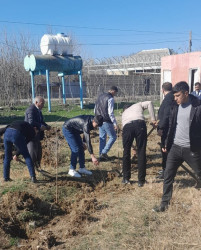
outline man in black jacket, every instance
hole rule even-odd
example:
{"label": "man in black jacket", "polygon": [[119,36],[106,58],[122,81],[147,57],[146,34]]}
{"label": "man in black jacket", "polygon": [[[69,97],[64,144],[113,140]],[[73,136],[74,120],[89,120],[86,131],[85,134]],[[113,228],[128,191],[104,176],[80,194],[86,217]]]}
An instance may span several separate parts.
{"label": "man in black jacket", "polygon": [[169,128],[164,148],[162,148],[163,152],[169,152],[167,159],[163,187],[163,194],[161,203],[159,207],[155,207],[153,210],[157,212],[162,212],[167,209],[172,196],[174,178],[180,165],[185,161],[196,173],[199,179],[201,179],[201,103],[199,99],[189,94],[189,87],[187,83],[182,81],[176,84],[173,89],[174,96],[176,103],[172,107],[170,114],[169,123]]}
{"label": "man in black jacket", "polygon": [[39,131],[39,132],[35,138],[33,139],[35,140],[30,141],[27,146],[31,157],[35,167],[36,167],[37,170],[40,166],[40,164],[42,156],[42,151],[41,142],[40,142],[44,137],[44,130],[49,130],[50,128],[44,121],[43,116],[41,111],[44,106],[45,100],[40,96],[36,96],[33,105],[32,103],[26,111],[25,116],[25,121],[32,125],[32,126],[37,128]]}
{"label": "man in black jacket", "polygon": [[[91,156],[92,162],[96,165],[100,164],[99,163],[96,157],[94,156],[90,138],[90,131],[99,126],[102,126],[103,121],[103,117],[99,115],[94,117],[95,116],[89,115],[81,115],[75,117],[68,120],[64,123],[62,131],[65,138],[71,150],[71,160],[70,169],[68,173],[70,175],[74,177],[80,178],[82,173],[83,174],[90,175],[93,173],[92,172],[86,169],[85,166],[85,158],[84,151],[86,148],[85,143],[85,141],[89,152]],[[77,159],[78,158],[79,158],[79,162],[80,168],[77,173],[76,169]],[[80,134],[83,134],[83,142],[80,135]]]}
{"label": "man in black jacket", "polygon": [[[118,128],[116,119],[114,115],[114,97],[117,93],[118,92],[118,88],[116,86],[112,86],[108,92],[109,93],[102,93],[97,99],[95,105],[95,115],[101,115],[103,118],[103,124],[99,129],[99,139],[100,137],[99,150],[100,160],[108,160],[108,156],[107,154],[116,140],[117,136],[115,130],[119,129]],[[108,134],[109,139],[106,144],[107,136]]]}
{"label": "man in black jacket", "polygon": [[165,143],[165,139],[167,135],[168,129],[168,123],[169,119],[170,109],[173,104],[174,100],[174,96],[172,90],[172,84],[169,82],[164,82],[162,86],[162,90],[164,97],[163,101],[162,102],[158,111],[158,120],[159,120],[157,129],[159,137],[160,135],[161,137],[161,144],[162,162],[162,170],[157,178],[162,179],[164,178],[164,172],[166,167],[167,153],[162,151],[163,146],[164,148]]}
{"label": "man in black jacket", "polygon": [[10,181],[10,163],[12,159],[12,150],[13,144],[15,145],[17,149],[17,153],[13,158],[14,160],[18,160],[16,155],[22,154],[24,158],[28,168],[31,178],[32,182],[37,182],[33,163],[27,148],[27,143],[28,143],[32,140],[33,140],[36,134],[36,129],[33,128],[29,123],[22,121],[14,121],[14,122],[7,126],[7,127],[4,134],[4,144],[5,154],[4,163],[3,167],[4,181]]}

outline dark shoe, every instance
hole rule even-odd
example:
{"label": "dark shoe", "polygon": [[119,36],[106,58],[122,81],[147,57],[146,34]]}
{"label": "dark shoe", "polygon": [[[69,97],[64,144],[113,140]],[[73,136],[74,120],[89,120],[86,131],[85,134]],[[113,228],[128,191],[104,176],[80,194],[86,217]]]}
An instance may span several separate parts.
{"label": "dark shoe", "polygon": [[7,178],[3,180],[6,182],[9,182],[13,180],[9,178]]}
{"label": "dark shoe", "polygon": [[31,181],[34,183],[37,183],[37,181],[36,177],[31,177]]}
{"label": "dark shoe", "polygon": [[195,188],[200,189],[201,187],[201,181],[199,181],[198,183],[197,181]]}
{"label": "dark shoe", "polygon": [[162,170],[162,172],[157,176],[155,177],[158,179],[163,180],[164,178],[164,170]]}
{"label": "dark shoe", "polygon": [[151,210],[154,212],[165,212],[168,208],[167,204],[166,206],[159,205],[161,206],[156,206]]}
{"label": "dark shoe", "polygon": [[100,156],[100,160],[109,160],[109,158],[107,154],[101,154]]}
{"label": "dark shoe", "polygon": [[159,170],[158,173],[159,175],[163,173],[165,171],[163,170]]}
{"label": "dark shoe", "polygon": [[145,183],[145,181],[138,181],[138,187],[143,187]]}
{"label": "dark shoe", "polygon": [[124,179],[123,177],[122,183],[125,184],[130,184],[132,183],[128,180],[130,179]]}

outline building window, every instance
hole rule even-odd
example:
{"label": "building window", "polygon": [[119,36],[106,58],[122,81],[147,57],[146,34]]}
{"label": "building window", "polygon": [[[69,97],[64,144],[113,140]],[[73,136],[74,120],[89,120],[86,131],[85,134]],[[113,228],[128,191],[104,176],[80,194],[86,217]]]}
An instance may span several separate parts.
{"label": "building window", "polygon": [[145,79],[144,82],[144,93],[145,95],[149,95],[150,93],[150,79]]}

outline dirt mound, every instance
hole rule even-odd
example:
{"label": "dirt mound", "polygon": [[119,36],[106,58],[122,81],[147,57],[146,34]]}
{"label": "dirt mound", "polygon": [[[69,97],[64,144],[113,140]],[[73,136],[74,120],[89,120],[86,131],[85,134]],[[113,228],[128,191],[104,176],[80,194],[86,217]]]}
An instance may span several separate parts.
{"label": "dirt mound", "polygon": [[66,240],[70,237],[73,237],[85,234],[87,223],[92,223],[100,220],[93,215],[97,211],[106,208],[106,206],[99,204],[96,198],[85,198],[84,199],[82,195],[76,198],[75,202],[70,202],[66,205],[65,209],[67,214],[63,215],[62,217],[58,216],[51,220],[45,227],[41,227],[30,235],[28,240],[22,240],[21,243],[22,247],[19,249],[50,249],[51,247],[60,245],[65,238]]}
{"label": "dirt mound", "polygon": [[60,208],[56,206],[43,201],[35,197],[28,193],[24,192],[11,192],[3,195],[0,206],[0,227],[4,232],[8,234],[12,237],[17,237],[27,239],[29,236],[33,228],[36,228],[45,224],[52,219],[55,215],[64,213]]}

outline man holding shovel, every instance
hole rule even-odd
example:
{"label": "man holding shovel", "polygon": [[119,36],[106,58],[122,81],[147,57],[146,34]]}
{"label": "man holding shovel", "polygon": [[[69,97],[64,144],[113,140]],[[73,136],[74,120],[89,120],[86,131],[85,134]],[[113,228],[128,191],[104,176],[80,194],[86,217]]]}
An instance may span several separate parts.
{"label": "man holding shovel", "polygon": [[125,184],[129,184],[131,176],[131,149],[134,139],[136,139],[137,152],[138,158],[138,186],[141,187],[145,184],[146,168],[146,156],[147,134],[147,129],[143,113],[145,109],[148,109],[151,119],[153,127],[156,127],[157,123],[154,112],[154,107],[151,101],[144,101],[146,102],[141,102],[134,104],[130,106],[124,106],[124,110],[122,116],[122,120],[123,132],[122,136],[123,140],[123,182]]}
{"label": "man holding shovel", "polygon": [[34,166],[31,158],[27,148],[27,143],[34,139],[37,134],[37,129],[32,127],[29,123],[22,121],[14,121],[9,125],[1,130],[0,136],[1,134],[2,136],[4,132],[4,142],[5,154],[3,168],[4,181],[6,182],[11,181],[10,176],[10,163],[12,159],[12,153],[13,143],[17,149],[17,153],[18,154],[14,155],[13,160],[18,160],[17,155],[22,154],[24,158],[29,171],[30,176],[33,183],[37,183]]}

